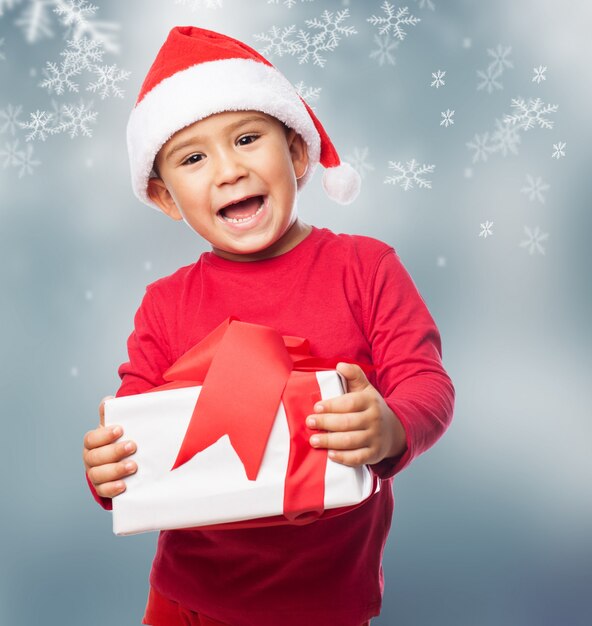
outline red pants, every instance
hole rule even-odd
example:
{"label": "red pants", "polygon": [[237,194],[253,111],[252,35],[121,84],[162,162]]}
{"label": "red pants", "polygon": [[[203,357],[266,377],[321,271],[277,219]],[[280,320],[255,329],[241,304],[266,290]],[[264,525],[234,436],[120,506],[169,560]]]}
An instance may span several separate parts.
{"label": "red pants", "polygon": [[[146,625],[155,626],[231,626],[229,625],[207,617],[203,615],[182,607],[177,603],[166,598],[157,592],[151,586],[144,618],[142,623]],[[369,626],[371,621],[368,621],[360,626]]]}

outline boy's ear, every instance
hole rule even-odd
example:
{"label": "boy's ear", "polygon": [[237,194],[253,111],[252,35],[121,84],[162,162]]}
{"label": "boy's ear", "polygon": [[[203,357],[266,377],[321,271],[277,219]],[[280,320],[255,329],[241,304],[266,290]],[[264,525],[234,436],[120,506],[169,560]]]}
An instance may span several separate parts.
{"label": "boy's ear", "polygon": [[183,218],[174,200],[164,182],[161,178],[150,178],[148,182],[147,191],[149,197],[166,215],[175,220],[182,220]]}
{"label": "boy's ear", "polygon": [[299,179],[305,174],[308,168],[308,147],[302,136],[292,129],[290,129],[287,139],[294,168],[296,178]]}

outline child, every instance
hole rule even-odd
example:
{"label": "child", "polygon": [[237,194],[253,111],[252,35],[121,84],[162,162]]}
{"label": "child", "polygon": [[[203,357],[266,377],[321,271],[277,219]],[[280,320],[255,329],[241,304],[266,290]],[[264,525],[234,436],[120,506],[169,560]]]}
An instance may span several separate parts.
{"label": "child", "polygon": [[[221,624],[233,626],[361,626],[380,613],[383,586],[382,555],[393,511],[392,477],[438,440],[452,419],[454,388],[442,365],[440,333],[410,277],[392,247],[372,238],[339,234],[305,224],[297,217],[296,191],[308,181],[319,161],[326,169],[323,185],[330,197],[344,204],[357,195],[360,179],[352,168],[341,162],[324,128],[290,83],[263,57],[243,43],[216,33],[192,27],[176,27],[170,33],[147,76],[128,124],[128,143],[134,192],[142,201],[187,224],[213,246],[195,262],[149,285],[135,319],[135,327],[128,341],[129,361],[118,369],[122,380],[117,396],[140,393],[163,383],[162,374],[174,361],[232,314],[243,321],[271,326],[282,334],[307,337],[313,356],[347,355],[353,361],[374,363],[377,370],[367,377],[358,365],[339,363],[338,369],[348,381],[348,394],[318,404],[306,425],[324,431],[311,437],[311,446],[328,449],[332,460],[351,466],[366,464],[382,479],[382,487],[366,504],[344,515],[305,525],[217,531],[179,530],[161,531],[150,577],[150,594],[143,624],[158,626]],[[85,434],[84,459],[91,490],[105,509],[125,487],[124,478],[138,469],[127,457],[135,451],[135,442],[121,440],[122,428],[102,426]]]}

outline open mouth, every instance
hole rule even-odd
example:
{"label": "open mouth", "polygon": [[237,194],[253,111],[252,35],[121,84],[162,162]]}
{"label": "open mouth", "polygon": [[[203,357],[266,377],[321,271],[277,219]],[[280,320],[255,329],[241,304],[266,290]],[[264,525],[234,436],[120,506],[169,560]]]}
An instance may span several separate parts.
{"label": "open mouth", "polygon": [[247,222],[253,219],[263,210],[264,200],[264,196],[252,196],[226,206],[219,210],[218,214],[224,221],[238,224]]}

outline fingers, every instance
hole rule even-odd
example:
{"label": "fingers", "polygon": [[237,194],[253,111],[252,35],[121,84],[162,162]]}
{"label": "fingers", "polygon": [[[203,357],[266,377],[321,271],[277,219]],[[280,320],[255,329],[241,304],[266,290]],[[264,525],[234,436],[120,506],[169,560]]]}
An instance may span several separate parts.
{"label": "fingers", "polygon": [[125,491],[126,486],[123,479],[133,474],[137,471],[137,465],[132,461],[123,461],[121,462],[102,465],[90,468],[87,473],[89,479],[93,484],[98,494],[103,497],[114,497]]}
{"label": "fingers", "polygon": [[369,399],[367,395],[361,392],[351,392],[346,394],[323,400],[316,403],[314,407],[315,413],[322,413],[326,414],[335,413],[351,413],[363,411],[368,408]]}
{"label": "fingers", "polygon": [[123,432],[120,426],[112,428],[101,428],[88,432],[85,436],[85,448],[83,454],[84,461],[87,468],[117,462],[132,454],[136,451],[136,444],[132,441],[114,441],[120,437]]}
{"label": "fingers", "polygon": [[366,388],[370,384],[364,372],[360,366],[355,364],[341,362],[337,364],[336,369],[347,381],[347,391],[351,392],[354,391],[360,391]]}

